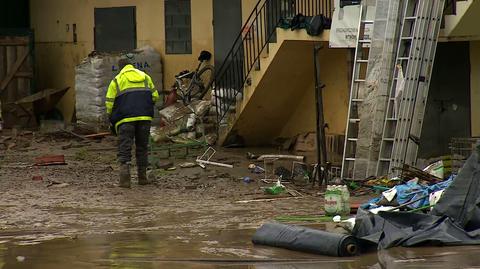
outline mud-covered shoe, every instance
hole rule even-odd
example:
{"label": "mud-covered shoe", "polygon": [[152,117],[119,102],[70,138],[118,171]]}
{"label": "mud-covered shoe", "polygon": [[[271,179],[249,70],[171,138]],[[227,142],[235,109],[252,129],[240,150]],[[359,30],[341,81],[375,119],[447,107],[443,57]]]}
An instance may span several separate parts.
{"label": "mud-covered shoe", "polygon": [[129,188],[131,187],[131,183],[130,168],[129,164],[122,164],[121,163],[120,168],[119,187],[125,188]]}
{"label": "mud-covered shoe", "polygon": [[147,177],[146,171],[147,173],[147,167],[139,166],[137,171],[138,173],[138,184],[141,185],[146,185],[150,183]]}

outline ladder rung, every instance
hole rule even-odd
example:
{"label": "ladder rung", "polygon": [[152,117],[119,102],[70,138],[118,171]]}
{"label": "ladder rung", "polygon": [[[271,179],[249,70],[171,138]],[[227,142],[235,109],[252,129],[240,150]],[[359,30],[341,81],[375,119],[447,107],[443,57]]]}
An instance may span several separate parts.
{"label": "ladder rung", "polygon": [[375,22],[372,20],[361,20],[361,23],[368,24],[372,24]]}
{"label": "ladder rung", "polygon": [[359,59],[355,61],[358,63],[368,63],[368,60],[363,59]]}
{"label": "ladder rung", "polygon": [[394,138],[390,138],[386,137],[388,138],[383,138],[384,142],[385,141],[393,142],[394,140]]}
{"label": "ladder rung", "polygon": [[355,158],[346,158],[343,160],[348,161],[355,161]]}
{"label": "ladder rung", "polygon": [[353,118],[351,119],[348,120],[352,123],[355,123],[360,121],[360,119],[356,118]]}
{"label": "ladder rung", "polygon": [[364,82],[367,80],[363,79],[355,79],[354,82]]}
{"label": "ladder rung", "polygon": [[393,97],[389,98],[389,101],[395,101],[397,99],[395,98],[391,98]]}
{"label": "ladder rung", "polygon": [[392,161],[390,160],[392,159],[384,158],[379,158],[379,161],[388,162]]}
{"label": "ladder rung", "polygon": [[361,39],[363,40],[359,40],[358,43],[371,43],[372,41],[368,39]]}
{"label": "ladder rung", "polygon": [[364,100],[365,99],[358,98],[354,98],[353,97],[352,102],[363,102]]}
{"label": "ladder rung", "polygon": [[396,59],[401,60],[407,60],[411,58],[407,57],[399,57]]}
{"label": "ladder rung", "polygon": [[387,121],[397,121],[397,119],[395,118],[386,118]]}
{"label": "ladder rung", "polygon": [[408,16],[403,19],[408,20],[414,20],[418,18],[414,16],[413,16]]}
{"label": "ladder rung", "polygon": [[412,36],[409,36],[405,37],[401,37],[402,40],[411,40],[414,38]]}
{"label": "ladder rung", "polygon": [[351,142],[357,142],[358,140],[358,138],[348,138],[347,140]]}

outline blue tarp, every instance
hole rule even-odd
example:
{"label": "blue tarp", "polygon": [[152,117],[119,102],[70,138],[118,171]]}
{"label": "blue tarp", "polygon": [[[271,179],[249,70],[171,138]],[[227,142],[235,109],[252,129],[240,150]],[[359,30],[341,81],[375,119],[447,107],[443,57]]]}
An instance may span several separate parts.
{"label": "blue tarp", "polygon": [[[407,206],[409,209],[414,209],[429,205],[429,200],[428,195],[434,192],[445,189],[450,185],[453,180],[455,176],[453,175],[446,180],[436,184],[430,186],[418,184],[416,180],[411,180],[404,184],[398,185],[392,188],[396,189],[396,195],[395,199],[399,205],[407,203],[414,200],[420,199],[422,197],[426,197],[418,201]],[[380,207],[376,205],[382,199],[382,195],[369,201],[361,206],[364,209],[370,209]]]}

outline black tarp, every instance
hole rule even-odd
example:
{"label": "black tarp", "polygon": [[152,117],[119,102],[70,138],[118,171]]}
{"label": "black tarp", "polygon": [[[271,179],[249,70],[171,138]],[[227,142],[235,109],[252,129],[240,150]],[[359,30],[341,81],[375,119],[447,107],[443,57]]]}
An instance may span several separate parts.
{"label": "black tarp", "polygon": [[356,218],[356,223],[352,234],[358,238],[377,244],[380,249],[398,246],[438,245],[463,245],[480,244],[480,163],[478,151],[472,154],[449,187],[445,190],[444,194],[429,214],[401,212],[381,212],[377,215],[360,210]]}

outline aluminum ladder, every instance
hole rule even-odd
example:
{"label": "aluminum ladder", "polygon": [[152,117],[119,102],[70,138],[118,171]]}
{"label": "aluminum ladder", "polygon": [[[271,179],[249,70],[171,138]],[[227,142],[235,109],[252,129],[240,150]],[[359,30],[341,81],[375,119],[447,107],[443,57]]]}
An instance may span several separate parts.
{"label": "aluminum ladder", "polygon": [[358,125],[360,121],[358,110],[358,104],[364,101],[359,97],[359,91],[361,84],[366,82],[366,69],[368,62],[369,50],[367,49],[372,39],[366,39],[365,35],[366,25],[373,25],[374,21],[372,20],[367,20],[367,7],[364,0],[360,5],[360,17],[357,30],[357,35],[352,76],[349,102],[348,115],[344,145],[343,154],[341,176],[344,179],[353,179],[355,157],[356,143],[358,139]]}
{"label": "aluminum ladder", "polygon": [[396,67],[393,74],[393,82],[389,92],[388,101],[377,167],[377,175],[387,175],[395,176],[399,173],[395,168],[400,167],[404,164],[415,165],[418,147],[427,100],[428,92],[442,17],[445,0],[404,0],[402,24],[395,63]]}

